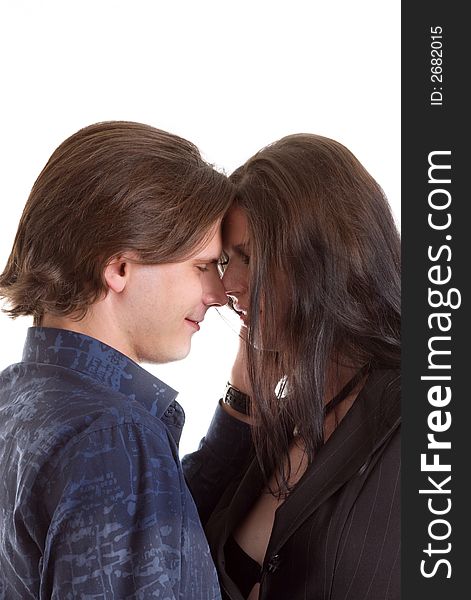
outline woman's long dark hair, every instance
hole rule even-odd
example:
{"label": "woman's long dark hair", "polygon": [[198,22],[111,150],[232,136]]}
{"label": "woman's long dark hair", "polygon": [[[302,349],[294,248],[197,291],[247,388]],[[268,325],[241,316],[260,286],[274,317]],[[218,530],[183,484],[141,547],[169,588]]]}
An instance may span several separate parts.
{"label": "woman's long dark hair", "polygon": [[[254,440],[258,459],[267,480],[280,466],[279,493],[287,492],[289,473],[288,451],[295,427],[304,444],[310,462],[323,442],[324,408],[328,374],[334,365],[359,368],[368,363],[372,368],[395,368],[400,364],[400,238],[383,191],[351,152],[338,142],[318,135],[299,134],[286,137],[260,151],[229,177],[237,187],[236,200],[247,216],[250,234],[250,303],[247,348],[250,378],[253,392]],[[278,384],[284,377],[286,382],[285,390]]]}

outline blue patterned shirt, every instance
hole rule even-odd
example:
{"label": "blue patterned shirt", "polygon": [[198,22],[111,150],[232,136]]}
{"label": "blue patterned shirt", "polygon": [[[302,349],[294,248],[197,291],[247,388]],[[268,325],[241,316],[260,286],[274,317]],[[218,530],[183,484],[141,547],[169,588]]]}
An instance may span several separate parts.
{"label": "blue patterned shirt", "polygon": [[177,447],[184,421],[183,410],[176,401],[176,392],[116,350],[88,336],[53,328],[31,328],[28,333],[22,362],[9,367],[0,374],[0,599],[108,599],[209,600],[220,599],[217,577],[195,506],[184,480]]}

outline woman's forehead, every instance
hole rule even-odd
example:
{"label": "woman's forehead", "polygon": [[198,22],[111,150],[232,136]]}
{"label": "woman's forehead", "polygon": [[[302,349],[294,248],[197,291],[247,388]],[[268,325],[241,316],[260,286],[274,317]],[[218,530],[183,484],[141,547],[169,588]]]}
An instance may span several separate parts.
{"label": "woman's forehead", "polygon": [[247,244],[249,240],[248,223],[247,217],[243,209],[237,206],[233,206],[228,212],[224,218],[222,231],[223,235],[223,245],[228,245],[235,246]]}

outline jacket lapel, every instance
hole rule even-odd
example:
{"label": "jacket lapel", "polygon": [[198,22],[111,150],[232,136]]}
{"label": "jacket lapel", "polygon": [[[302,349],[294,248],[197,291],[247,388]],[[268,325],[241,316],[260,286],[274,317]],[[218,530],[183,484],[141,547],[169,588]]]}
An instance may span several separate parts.
{"label": "jacket lapel", "polygon": [[264,484],[262,474],[256,459],[253,460],[236,490],[228,506],[224,521],[225,523],[223,545],[227,539],[244,518],[250,510],[255,501],[262,492]]}
{"label": "jacket lapel", "polygon": [[[319,451],[317,457],[301,479],[291,495],[276,511],[274,526],[266,555],[267,559],[272,555],[277,553],[293,533],[325,500],[362,469],[366,469],[376,450],[380,448],[400,424],[400,400],[398,376],[396,372],[380,370],[371,374],[350,410],[326,443]],[[384,393],[389,384],[393,386],[397,393]]]}

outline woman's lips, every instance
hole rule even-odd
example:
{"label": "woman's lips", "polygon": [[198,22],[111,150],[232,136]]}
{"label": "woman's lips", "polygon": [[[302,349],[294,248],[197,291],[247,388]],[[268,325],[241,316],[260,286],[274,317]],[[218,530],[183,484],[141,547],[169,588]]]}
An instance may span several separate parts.
{"label": "woman's lips", "polygon": [[247,311],[236,304],[234,304],[233,307],[236,313],[237,313],[244,324],[247,325],[248,317]]}

